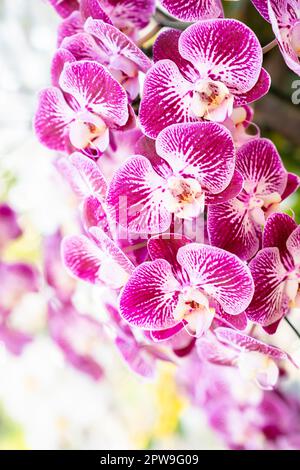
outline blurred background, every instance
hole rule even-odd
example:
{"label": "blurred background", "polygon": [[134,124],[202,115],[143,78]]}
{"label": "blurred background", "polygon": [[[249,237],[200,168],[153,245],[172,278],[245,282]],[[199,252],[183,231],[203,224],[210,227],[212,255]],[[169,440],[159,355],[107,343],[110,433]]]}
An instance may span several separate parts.
{"label": "blurred background", "polygon": [[[66,348],[65,339],[57,337],[54,323],[49,322],[48,301],[55,283],[50,277],[54,271],[59,278],[59,285],[72,290],[76,311],[83,316],[87,313],[96,320],[103,315],[102,292],[79,282],[75,284],[60,268],[58,246],[61,233],[69,232],[77,226],[76,201],[54,168],[52,153],[38,143],[32,131],[32,117],[36,104],[36,95],[39,89],[49,85],[49,66],[56,44],[56,29],[60,19],[46,0],[0,0],[0,202],[3,214],[7,214],[7,203],[16,213],[17,234],[0,241],[2,266],[29,266],[30,274],[45,273],[46,282],[39,274],[39,289],[14,288],[21,271],[13,272],[0,281],[0,318],[3,311],[0,324],[0,449],[98,449],[165,448],[195,449],[224,448],[224,442],[211,431],[204,415],[196,405],[191,404],[183,386],[178,384],[178,373],[175,366],[160,363],[154,381],[146,381],[133,374],[122,361],[113,344],[103,332],[87,327],[83,341],[81,324],[68,333],[68,342],[78,351],[92,355],[99,368],[97,373],[79,369],[72,351]],[[262,135],[270,137],[276,145],[289,171],[299,173],[300,151],[300,117],[299,106],[291,104],[292,84],[297,78],[286,66],[276,47],[265,56],[265,66],[272,75],[272,90],[255,108],[255,122],[261,127]],[[274,38],[271,28],[257,13],[248,0],[236,2],[225,2],[228,15],[241,19],[254,29],[264,46]],[[288,201],[288,208],[292,207],[299,223],[300,217],[300,200],[298,195]],[[296,342],[295,336],[285,330],[279,333],[279,339],[286,343]],[[46,251],[50,245],[53,259],[47,260]],[[9,317],[4,315],[8,308],[3,299],[9,298]],[[22,273],[20,283],[25,280]]]}

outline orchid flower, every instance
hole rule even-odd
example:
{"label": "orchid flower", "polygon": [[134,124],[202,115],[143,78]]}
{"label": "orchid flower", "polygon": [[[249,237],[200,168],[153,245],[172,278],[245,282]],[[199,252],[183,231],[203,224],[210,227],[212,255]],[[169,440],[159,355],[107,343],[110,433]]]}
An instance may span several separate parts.
{"label": "orchid flower", "polygon": [[83,31],[84,22],[90,17],[94,19],[103,20],[105,23],[114,25],[119,30],[134,41],[137,41],[139,31],[148,25],[155,8],[155,0],[81,0],[79,6],[74,5],[73,11],[69,16],[65,15],[63,20],[58,29],[58,47],[64,38]]}
{"label": "orchid flower", "polygon": [[102,21],[88,18],[84,26],[84,32],[65,38],[62,42],[61,47],[70,51],[76,60],[88,59],[96,61],[103,65],[105,65],[114,77],[126,90],[131,100],[135,99],[139,92],[139,84],[138,75],[139,71],[146,73],[151,66],[151,61],[128,37],[113,26]]}
{"label": "orchid flower", "polygon": [[245,334],[230,328],[220,327],[214,330],[217,339],[201,338],[197,341],[197,349],[202,358],[216,364],[234,366],[238,368],[242,377],[247,380],[253,380],[261,389],[270,390],[276,385],[279,375],[278,362],[288,360],[289,356],[279,348],[272,346]]}
{"label": "orchid flower", "polygon": [[190,123],[170,126],[160,133],[156,141],[156,152],[145,156],[139,155],[127,159],[116,172],[109,186],[107,198],[107,203],[111,210],[112,217],[122,226],[135,233],[154,233],[163,232],[170,227],[173,213],[179,219],[190,219],[196,217],[203,212],[205,205],[216,204],[229,200],[239,193],[242,185],[241,175],[235,171],[235,156],[233,142],[229,132],[221,125],[214,123]]}
{"label": "orchid flower", "polygon": [[205,19],[213,19],[225,16],[224,15],[222,4],[221,0],[160,0],[160,2],[166,9],[170,14],[179,19],[185,21],[195,21]]}
{"label": "orchid flower", "polygon": [[64,263],[69,272],[74,276],[87,282],[94,284],[104,284],[109,286],[114,289],[118,289],[126,283],[134,269],[134,265],[116,244],[98,227],[91,227],[89,230],[90,237],[83,235],[64,237],[62,244],[62,254]]}
{"label": "orchid flower", "polygon": [[269,217],[266,224],[263,235],[263,248],[250,263],[250,267],[255,286],[255,294],[251,303],[246,312],[247,315],[250,320],[261,325],[266,329],[268,333],[275,333],[281,319],[288,314],[291,308],[299,304],[300,297],[299,293],[300,271],[300,232],[299,227],[293,219],[287,215],[276,213]]}
{"label": "orchid flower", "polygon": [[120,312],[123,318],[131,325],[147,330],[160,330],[174,328],[181,322],[192,335],[201,336],[209,329],[213,321],[215,312],[219,305],[227,314],[236,315],[243,312],[250,302],[253,294],[253,282],[247,266],[239,260],[236,256],[214,247],[196,243],[188,243],[184,240],[173,237],[169,239],[150,238],[148,248],[152,261],[143,263],[136,268],[122,291],[120,298]]}
{"label": "orchid flower", "polygon": [[300,0],[252,0],[258,10],[265,19],[271,23],[273,30],[284,59],[288,67],[300,76],[300,64],[299,60],[300,52]]}
{"label": "orchid flower", "polygon": [[125,125],[128,119],[128,105],[126,93],[121,86],[103,66],[94,61],[81,61],[77,62],[66,62],[59,78],[59,87],[50,87],[40,91],[38,107],[35,115],[34,124],[36,134],[41,143],[51,149],[67,152],[73,149],[84,149],[91,147],[98,149],[102,152],[106,149],[109,143],[109,129]]}
{"label": "orchid flower", "polygon": [[262,97],[268,91],[270,84],[270,79],[266,71],[262,67],[262,50],[258,39],[248,27],[239,21],[230,19],[219,19],[201,21],[189,27],[181,34],[178,30],[170,29],[164,30],[159,36],[154,45],[154,59],[156,63],[149,71],[146,76],[140,110],[140,120],[144,133],[154,139],[162,129],[172,124],[186,122],[193,122],[205,119],[212,121],[222,122],[233,113],[233,107],[248,104]]}
{"label": "orchid flower", "polygon": [[244,260],[252,259],[260,247],[262,235],[262,228],[265,223],[265,217],[278,208],[279,203],[299,187],[300,179],[292,174],[288,174],[283,165],[276,149],[272,142],[266,139],[256,139],[248,142],[238,149],[236,159],[236,168],[244,179],[243,189],[237,197],[223,204],[209,207],[208,216],[208,230],[211,243],[236,254]]}

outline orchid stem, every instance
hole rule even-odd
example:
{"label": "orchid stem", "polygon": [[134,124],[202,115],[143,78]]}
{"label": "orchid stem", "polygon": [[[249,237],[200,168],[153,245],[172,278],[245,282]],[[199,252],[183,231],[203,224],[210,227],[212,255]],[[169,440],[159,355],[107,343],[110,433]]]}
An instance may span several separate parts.
{"label": "orchid stem", "polygon": [[161,25],[156,23],[150,31],[138,40],[138,46],[140,47],[145,43],[150,40],[160,31],[161,27]]}
{"label": "orchid stem", "polygon": [[284,318],[287,323],[297,336],[300,340],[300,334],[296,328],[290,321],[286,316],[285,318]]}
{"label": "orchid stem", "polygon": [[262,48],[263,54],[265,54],[271,50],[278,45],[276,38],[273,40],[265,46]]}
{"label": "orchid stem", "polygon": [[155,21],[158,23],[162,26],[169,27],[181,30],[185,30],[186,28],[192,24],[192,23],[178,21],[174,18],[168,15],[162,11],[158,8],[157,7],[154,17]]}

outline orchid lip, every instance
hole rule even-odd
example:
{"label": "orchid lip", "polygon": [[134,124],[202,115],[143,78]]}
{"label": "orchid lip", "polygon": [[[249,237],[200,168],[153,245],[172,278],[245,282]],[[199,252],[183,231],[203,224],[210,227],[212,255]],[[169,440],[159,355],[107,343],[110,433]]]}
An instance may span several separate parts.
{"label": "orchid lip", "polygon": [[87,112],[78,113],[74,121],[72,121],[70,125],[69,132],[70,140],[73,146],[79,149],[83,149],[91,145],[95,144],[95,140],[99,139],[104,138],[107,131],[107,127],[105,123],[101,117],[87,111]]}
{"label": "orchid lip", "polygon": [[221,82],[208,79],[201,79],[195,85],[191,107],[193,112],[197,117],[212,120],[217,117],[212,115],[212,113],[216,114],[217,109],[223,115],[217,120],[222,121],[229,115],[232,113],[233,99],[226,85]]}
{"label": "orchid lip", "polygon": [[215,312],[215,309],[210,307],[208,297],[198,289],[192,286],[187,286],[182,291],[179,297],[177,305],[173,313],[175,320],[186,322],[186,329],[189,334],[200,336],[208,330],[213,320]]}
{"label": "orchid lip", "polygon": [[196,179],[171,176],[167,182],[167,187],[163,194],[163,202],[166,208],[170,213],[174,213],[178,218],[190,218],[195,217],[204,211],[204,202],[205,196],[200,184]]}

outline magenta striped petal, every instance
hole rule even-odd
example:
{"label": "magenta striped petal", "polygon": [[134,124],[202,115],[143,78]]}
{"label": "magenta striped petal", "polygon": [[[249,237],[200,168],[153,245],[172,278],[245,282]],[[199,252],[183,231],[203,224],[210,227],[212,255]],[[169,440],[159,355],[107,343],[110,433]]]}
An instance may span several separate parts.
{"label": "magenta striped petal", "polygon": [[186,236],[171,234],[165,234],[162,236],[156,236],[149,239],[148,244],[148,250],[151,260],[160,259],[164,259],[169,262],[172,267],[173,272],[176,278],[181,280],[183,283],[188,279],[177,260],[177,255],[179,248],[180,248],[190,242],[190,241]]}
{"label": "magenta striped petal", "polygon": [[218,339],[224,343],[228,344],[241,350],[242,351],[254,351],[259,352],[277,361],[283,360],[287,360],[288,356],[285,352],[278,348],[274,346],[269,345],[252,337],[229,328],[221,327],[215,330],[215,333]]}
{"label": "magenta striped petal", "polygon": [[107,183],[98,166],[95,162],[88,157],[78,152],[76,152],[66,159],[61,159],[58,163],[60,171],[62,171],[64,176],[68,181],[73,191],[78,197],[83,198],[90,196],[98,197],[100,200],[104,200],[107,189]]}
{"label": "magenta striped petal", "polygon": [[248,324],[247,316],[244,312],[237,315],[232,315],[225,313],[223,309],[222,308],[218,308],[216,312],[214,322],[221,325],[222,326],[228,326],[242,331],[246,329]]}
{"label": "magenta striped petal", "polygon": [[282,53],[284,59],[288,67],[300,76],[299,47],[299,39],[297,39],[297,43],[293,46],[293,29],[297,23],[297,29],[299,29],[300,14],[299,11],[299,0],[268,0],[268,11],[271,24]]}
{"label": "magenta striped petal", "polygon": [[289,237],[286,244],[287,248],[293,259],[295,264],[299,267],[300,263],[300,227],[298,226]]}
{"label": "magenta striped petal", "polygon": [[122,226],[134,233],[158,233],[167,230],[171,222],[171,215],[162,204],[162,191],[166,183],[153,169],[150,162],[144,156],[136,156],[127,160],[119,169],[116,173],[109,187],[107,198],[107,202],[110,208],[113,218]]}
{"label": "magenta striped petal", "polygon": [[173,327],[167,329],[161,330],[150,331],[150,336],[153,341],[157,342],[169,340],[171,338],[175,335],[176,335],[184,329],[184,322],[179,323]]}
{"label": "magenta striped petal", "polygon": [[65,37],[68,37],[78,33],[83,32],[83,25],[84,25],[82,17],[79,11],[74,11],[73,13],[62,21],[58,27],[57,34],[57,46],[60,47]]}
{"label": "magenta striped petal", "polygon": [[118,246],[108,237],[100,227],[90,227],[89,231],[94,241],[101,251],[109,257],[123,269],[127,273],[130,275],[134,270],[134,265]]}
{"label": "magenta striped petal", "polygon": [[270,194],[275,192],[281,195],[286,187],[287,181],[287,173],[282,163],[281,159],[275,146],[270,140],[261,138],[252,140],[246,143],[239,149],[237,153],[236,168],[243,176],[247,185],[256,186],[255,193],[257,196]]}
{"label": "magenta striped petal", "polygon": [[40,142],[47,147],[53,150],[65,152],[69,151],[71,147],[68,130],[68,126],[74,117],[74,112],[67,104],[61,91],[55,87],[50,87],[41,91],[38,98],[38,105],[34,120],[34,126],[35,132]]}
{"label": "magenta striped petal", "polygon": [[78,152],[74,152],[69,158],[71,163],[78,173],[78,181],[77,185],[78,193],[82,193],[83,197],[84,196],[92,195],[97,196],[101,199],[104,199],[106,194],[107,188],[107,183],[98,166],[93,160],[85,156]]}
{"label": "magenta striped petal", "polygon": [[230,252],[235,254],[244,260],[251,259],[259,249],[262,236],[262,230],[261,225],[253,220],[250,213],[244,205],[237,197],[225,203],[214,205],[210,205],[208,209],[208,230],[210,243],[215,246],[225,249]]}
{"label": "magenta striped petal", "polygon": [[104,67],[96,62],[90,61],[80,61],[66,64],[60,78],[60,85],[63,91],[72,94],[83,110],[87,107],[93,112],[102,116],[108,120],[116,124],[121,126],[126,124],[128,118],[127,99],[126,93],[119,83],[116,81]]}
{"label": "magenta striped petal", "polygon": [[61,17],[64,18],[68,17],[72,12],[78,10],[79,6],[79,0],[49,0],[49,1],[54,8]]}
{"label": "magenta striped petal", "polygon": [[148,24],[155,9],[155,0],[101,0],[101,5],[112,21],[115,26],[128,35],[132,35],[134,30],[144,28]]}
{"label": "magenta striped petal", "polygon": [[267,326],[271,325],[279,320],[288,313],[290,300],[285,293],[285,285],[284,280],[286,275],[286,271],[281,261],[278,248],[265,248],[251,261],[250,266],[251,272],[254,280],[255,288],[255,293],[252,301],[246,312],[248,319],[263,326]]}
{"label": "magenta striped petal", "polygon": [[81,210],[82,218],[83,223],[86,230],[93,226],[100,227],[107,235],[111,236],[110,229],[108,219],[102,203],[100,202],[98,197],[93,196],[89,196],[84,199]]}
{"label": "magenta striped petal", "polygon": [[61,44],[61,48],[63,48],[67,50],[75,57],[77,61],[82,60],[92,60],[101,63],[102,65],[106,65],[109,63],[109,59],[103,51],[98,47],[96,42],[94,38],[89,34],[83,31],[64,38]]}
{"label": "magenta striped petal", "polygon": [[214,299],[218,301],[225,312],[234,315],[241,313],[248,307],[253,295],[253,281],[248,267],[240,260],[235,256],[218,248],[206,245],[196,243],[192,243],[179,249],[177,257],[178,261],[187,272],[192,283],[201,288]]}
{"label": "magenta striped petal", "polygon": [[111,21],[109,17],[105,12],[102,7],[102,1],[100,0],[80,0],[80,12],[82,16],[83,20],[85,20],[89,18],[90,17],[96,19],[102,20],[106,22],[111,24]]}
{"label": "magenta striped petal", "polygon": [[242,176],[239,172],[235,170],[232,178],[228,186],[221,192],[217,194],[214,194],[207,192],[205,196],[205,201],[206,205],[210,205],[221,204],[230,200],[234,198],[239,195],[243,187],[244,180]]}
{"label": "magenta striped petal", "polygon": [[[74,276],[91,283],[104,283],[114,288],[118,288],[125,284],[125,283],[134,269],[133,265],[130,261],[112,240],[98,227],[92,227],[89,231],[93,239],[90,239],[83,235],[64,237],[62,244],[62,255],[64,263],[67,268]],[[106,271],[102,271],[105,267]]]}
{"label": "magenta striped petal", "polygon": [[170,60],[161,60],[154,65],[149,71],[146,76],[143,96],[140,107],[140,120],[143,131],[149,137],[156,138],[160,131],[166,127],[172,124],[184,122],[192,122],[198,120],[191,111],[192,93],[193,85],[182,76],[176,64]]}
{"label": "magenta striped petal", "polygon": [[213,20],[201,21],[187,28],[181,35],[179,41],[179,51],[183,58],[191,62],[199,71],[204,79],[207,75],[212,79],[223,82],[231,91],[242,93],[246,92],[253,88],[258,80],[261,71],[262,61],[262,51],[260,43],[252,30],[242,23],[236,20],[230,19]]}
{"label": "magenta striped petal", "polygon": [[258,11],[265,20],[269,22],[270,21],[269,17],[268,8],[268,0],[251,0],[254,5]]}
{"label": "magenta striped petal", "polygon": [[93,242],[83,235],[79,235],[77,236],[73,236],[65,237],[62,242],[62,256],[64,264],[70,273],[74,276],[87,282],[96,283],[98,280],[98,273],[101,263],[101,253],[97,246]]}
{"label": "magenta striped petal", "polygon": [[235,95],[234,103],[235,107],[241,106],[252,103],[257,100],[261,98],[268,93],[271,85],[271,78],[269,74],[266,70],[262,68],[258,80],[254,86],[250,90],[245,93]]}
{"label": "magenta striped petal", "polygon": [[214,338],[202,337],[196,341],[197,352],[200,358],[211,363],[226,366],[232,366],[237,358],[238,357],[238,353],[232,349],[226,347],[221,343]]}
{"label": "magenta striped petal", "polygon": [[214,194],[222,192],[228,185],[233,175],[235,164],[235,157],[234,144],[231,135],[227,129],[217,123],[203,122],[201,123],[172,125],[162,131],[159,135],[156,141],[156,145],[157,153],[169,163],[175,174],[179,174],[185,176],[192,176],[198,180],[203,188]]}
{"label": "magenta striped petal", "polygon": [[137,142],[135,146],[135,153],[144,156],[150,161],[153,168],[160,176],[167,178],[172,172],[172,170],[167,162],[157,154],[156,149],[156,141],[145,136],[142,136]]}
{"label": "magenta striped petal", "polygon": [[174,276],[170,265],[167,261],[159,259],[151,262],[144,263],[136,268],[123,290],[120,299],[120,308],[122,317],[130,324],[147,330],[160,330],[173,327],[179,322],[174,319],[173,313],[178,301],[180,286]]}
{"label": "magenta striped petal", "polygon": [[153,48],[153,56],[154,62],[158,62],[159,60],[170,59],[175,63],[182,74],[186,79],[194,83],[200,77],[198,70],[194,68],[193,64],[187,60],[186,60],[180,55],[178,47],[179,40],[181,33],[178,29],[166,28],[160,31],[160,33],[154,43]]}
{"label": "magenta striped petal", "polygon": [[281,196],[283,202],[283,200],[284,200],[298,190],[300,186],[300,177],[297,175],[292,173],[288,173],[287,184],[285,189]]}
{"label": "magenta striped petal", "polygon": [[194,21],[222,17],[224,15],[221,0],[161,0],[161,4],[165,7],[170,14],[179,19],[185,21]]}
{"label": "magenta striped petal", "polygon": [[263,248],[271,247],[275,247],[279,249],[281,259],[283,263],[286,268],[293,267],[294,263],[293,257],[291,255],[287,246],[287,242],[297,228],[297,225],[293,218],[292,218],[286,214],[280,213],[275,213],[270,216],[267,220],[263,235]]}
{"label": "magenta striped petal", "polygon": [[54,55],[51,64],[51,82],[53,86],[58,87],[59,87],[59,78],[62,71],[65,63],[71,62],[75,61],[75,57],[73,56],[71,52],[66,49],[62,48],[59,48]]}
{"label": "magenta striped petal", "polygon": [[124,56],[125,57],[137,65],[142,72],[146,72],[151,66],[151,61],[129,38],[115,27],[102,21],[89,18],[86,22],[84,28],[86,32],[97,38],[97,44],[99,48],[107,58],[118,55]]}

